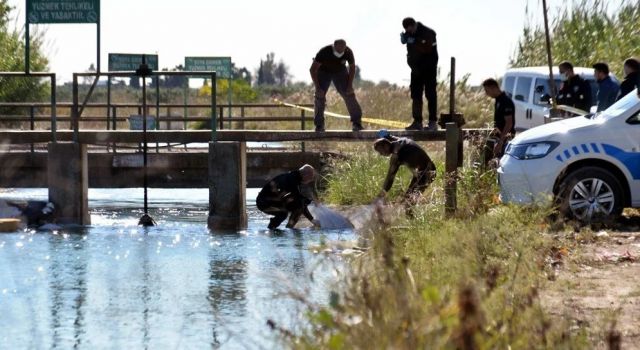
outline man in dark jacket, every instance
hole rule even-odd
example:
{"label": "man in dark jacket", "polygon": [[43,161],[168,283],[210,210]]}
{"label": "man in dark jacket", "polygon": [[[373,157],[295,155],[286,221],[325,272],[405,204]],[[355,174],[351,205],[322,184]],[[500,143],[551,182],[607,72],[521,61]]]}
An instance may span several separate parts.
{"label": "man in dark jacket", "polygon": [[317,224],[307,207],[311,202],[312,199],[304,196],[301,191],[301,186],[311,184],[315,177],[315,169],[311,166],[306,164],[299,169],[276,176],[265,185],[259,193],[256,199],[257,208],[261,211],[274,217],[270,219],[268,229],[276,229],[289,215],[289,220],[286,226],[288,228],[293,228],[296,224],[301,216],[303,215],[315,225]]}
{"label": "man in dark jacket", "polygon": [[609,68],[607,64],[601,62],[593,65],[594,71],[594,75],[598,83],[599,88],[597,94],[597,113],[605,110],[615,103],[616,100],[619,93],[619,84],[612,79],[609,74]]}
{"label": "man in dark jacket", "polygon": [[424,93],[428,102],[429,121],[428,126],[428,130],[437,130],[437,95],[436,88],[437,80],[438,58],[436,32],[411,18],[407,17],[402,22],[405,32],[401,33],[401,43],[406,44],[407,50],[407,62],[411,69],[411,78],[410,87],[412,102],[412,111],[413,123],[406,128],[408,130],[422,130],[423,116],[422,118],[423,105],[422,94]]}
{"label": "man in dark jacket", "polygon": [[625,77],[620,86],[620,91],[619,95],[618,100],[624,97],[628,94],[632,92],[640,82],[640,63],[637,59],[633,58],[628,58],[624,63],[624,69]]}
{"label": "man in dark jacket", "polygon": [[393,184],[395,177],[401,165],[407,166],[412,171],[413,176],[409,186],[405,194],[405,198],[408,204],[414,204],[417,198],[428,186],[434,180],[436,168],[435,165],[424,150],[416,143],[412,139],[389,136],[377,140],[374,144],[374,148],[380,155],[390,157],[390,162],[388,172],[379,197],[384,197],[391,188]]}
{"label": "man in dark jacket", "polygon": [[509,96],[507,96],[505,92],[501,90],[498,83],[495,79],[490,78],[485,80],[482,84],[486,94],[490,97],[495,99],[494,116],[494,129],[491,133],[491,137],[495,137],[496,141],[493,147],[493,156],[497,158],[503,155],[508,140],[515,136],[515,105]]}
{"label": "man in dark jacket", "polygon": [[559,64],[559,69],[560,73],[565,79],[557,95],[556,100],[559,105],[564,105],[580,109],[589,114],[592,105],[591,88],[589,82],[583,79],[578,75],[574,73],[573,65],[570,62],[566,61]]}

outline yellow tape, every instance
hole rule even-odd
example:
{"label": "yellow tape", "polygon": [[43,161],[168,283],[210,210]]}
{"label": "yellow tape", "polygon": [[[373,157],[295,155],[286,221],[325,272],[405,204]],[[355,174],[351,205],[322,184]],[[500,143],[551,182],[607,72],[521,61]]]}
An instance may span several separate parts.
{"label": "yellow tape", "polygon": [[[373,118],[363,117],[362,122],[383,126],[392,128],[403,129],[405,127],[404,123],[397,121],[386,120],[377,118]],[[284,102],[274,98],[274,102],[281,104],[281,105],[289,107],[307,111],[314,112],[314,109],[293,104]],[[337,118],[344,119],[350,119],[350,117],[345,115],[325,111],[325,115]]]}

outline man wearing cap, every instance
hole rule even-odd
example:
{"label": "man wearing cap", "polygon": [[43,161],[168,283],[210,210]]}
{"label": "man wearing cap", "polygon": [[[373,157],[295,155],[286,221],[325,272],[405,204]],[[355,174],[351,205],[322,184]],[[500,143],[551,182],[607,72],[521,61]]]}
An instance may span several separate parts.
{"label": "man wearing cap", "polygon": [[276,229],[289,215],[289,220],[286,226],[288,228],[293,228],[301,217],[303,215],[316,226],[317,224],[307,207],[311,203],[312,199],[303,195],[301,191],[301,187],[311,184],[315,178],[315,169],[310,165],[306,164],[299,169],[291,171],[277,176],[268,182],[260,191],[256,199],[257,208],[261,211],[274,217],[270,219],[268,229]]}
{"label": "man wearing cap", "polygon": [[411,70],[411,78],[410,87],[412,103],[412,111],[413,123],[406,128],[408,130],[422,130],[423,122],[422,111],[423,113],[423,105],[422,94],[424,93],[428,103],[429,122],[427,128],[429,130],[437,130],[437,94],[436,90],[437,80],[438,56],[436,35],[435,31],[410,17],[406,17],[402,22],[403,27],[405,31],[401,33],[401,43],[406,45],[407,49],[407,62]]}
{"label": "man wearing cap", "polygon": [[[353,86],[356,70],[355,58],[352,50],[346,45],[346,41],[342,39],[336,39],[333,44],[323,47],[316,55],[310,68],[311,77],[315,87],[314,118],[315,130],[318,132],[325,132],[325,127],[324,112],[326,104],[326,93],[332,82],[340,95],[344,100],[349,113],[353,131],[357,132],[363,129],[361,124],[362,110],[356,98]],[[346,62],[349,66],[347,70]]]}
{"label": "man wearing cap", "polygon": [[596,78],[599,88],[596,96],[597,102],[597,113],[605,110],[616,102],[617,97],[619,93],[619,85],[609,76],[609,66],[605,63],[600,62],[593,65],[594,71],[594,77]]}

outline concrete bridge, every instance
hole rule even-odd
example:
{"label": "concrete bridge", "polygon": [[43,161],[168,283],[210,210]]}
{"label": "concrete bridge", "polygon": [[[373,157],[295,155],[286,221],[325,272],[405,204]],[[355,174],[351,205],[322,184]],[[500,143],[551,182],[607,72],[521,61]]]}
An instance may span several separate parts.
{"label": "concrete bridge", "polygon": [[[54,134],[50,131],[9,130],[0,132],[1,146],[47,143],[47,151],[33,152],[24,151],[0,153],[3,169],[0,179],[1,186],[48,187],[50,200],[60,209],[59,215],[62,222],[89,224],[88,197],[88,187],[141,187],[144,172],[141,153],[111,153],[88,151],[88,145],[130,144],[137,145],[145,140],[151,143],[208,143],[208,151],[177,153],[149,153],[147,165],[148,187],[208,187],[210,191],[210,207],[209,226],[214,229],[236,229],[246,225],[245,190],[247,186],[260,186],[267,179],[280,172],[296,168],[302,164],[309,163],[320,169],[324,154],[308,152],[247,152],[246,142],[332,141],[347,142],[371,142],[378,137],[376,131],[330,131],[319,133],[313,131],[225,130],[216,132],[217,141],[210,142],[212,135],[211,130],[191,131],[155,130],[146,132],[125,130],[98,131],[92,130],[58,131]],[[449,123],[447,131],[410,131],[396,130],[390,131],[397,136],[406,136],[418,141],[447,141],[447,171],[455,171],[460,156],[462,138],[482,130],[461,130],[453,123]],[[455,180],[448,188],[449,194],[453,185],[453,198],[455,202]]]}

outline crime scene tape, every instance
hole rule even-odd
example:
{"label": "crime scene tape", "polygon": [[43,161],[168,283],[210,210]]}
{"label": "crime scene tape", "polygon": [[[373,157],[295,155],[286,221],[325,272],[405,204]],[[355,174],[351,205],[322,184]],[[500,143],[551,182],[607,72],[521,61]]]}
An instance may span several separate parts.
{"label": "crime scene tape", "polygon": [[[391,128],[404,129],[405,125],[403,122],[387,120],[376,118],[361,117],[362,122],[383,126]],[[275,102],[281,105],[305,111],[314,112],[314,108],[305,107],[294,104],[284,102],[274,98],[274,102]],[[337,118],[350,120],[349,116],[339,114],[325,111],[324,113],[325,115]]]}

